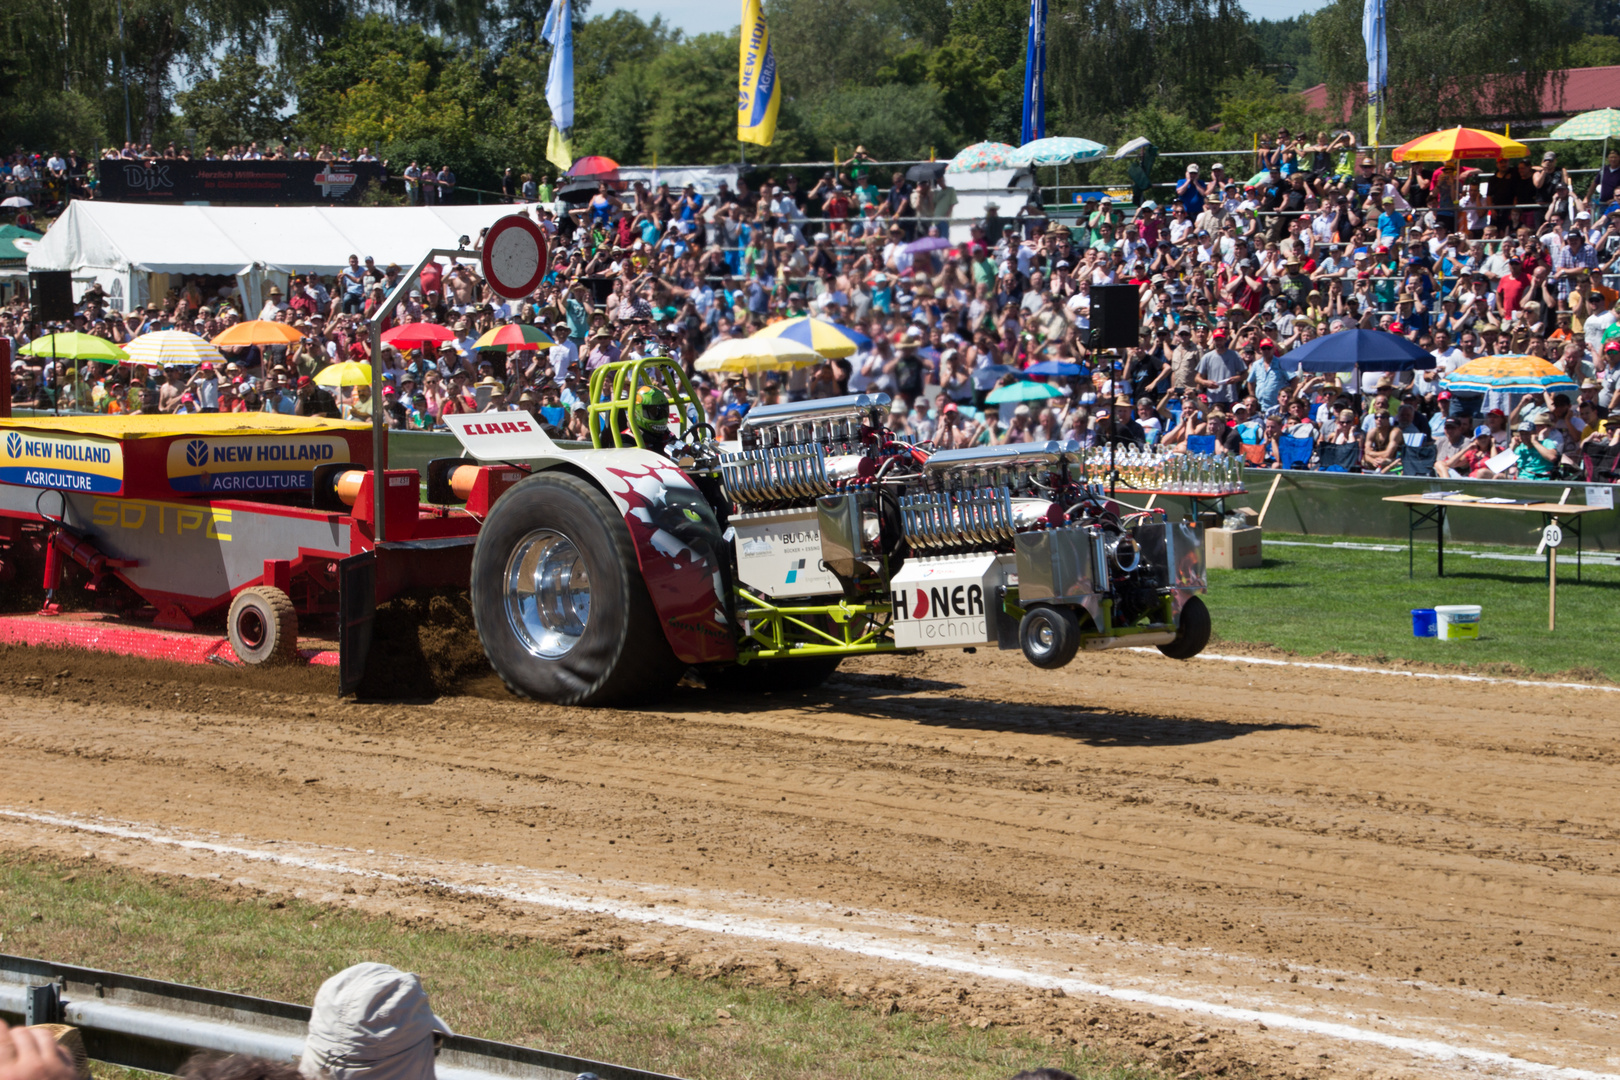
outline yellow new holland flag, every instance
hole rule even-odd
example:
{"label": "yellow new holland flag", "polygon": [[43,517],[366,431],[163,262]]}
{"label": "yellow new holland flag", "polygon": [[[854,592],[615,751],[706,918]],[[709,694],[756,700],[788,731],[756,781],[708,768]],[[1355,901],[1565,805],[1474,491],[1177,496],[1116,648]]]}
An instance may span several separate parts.
{"label": "yellow new holland flag", "polygon": [[781,98],[778,72],[760,0],[743,0],[739,75],[738,140],[768,147],[773,142]]}

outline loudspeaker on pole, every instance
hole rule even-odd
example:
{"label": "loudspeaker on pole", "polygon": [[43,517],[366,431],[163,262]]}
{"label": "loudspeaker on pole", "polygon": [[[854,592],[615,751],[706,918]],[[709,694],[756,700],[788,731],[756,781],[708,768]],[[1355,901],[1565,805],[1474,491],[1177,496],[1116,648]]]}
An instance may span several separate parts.
{"label": "loudspeaker on pole", "polygon": [[70,271],[29,271],[29,295],[35,318],[44,321],[66,320],[72,317],[74,309]]}
{"label": "loudspeaker on pole", "polygon": [[1138,346],[1140,342],[1140,293],[1136,285],[1125,284],[1119,285],[1093,286],[1091,290],[1090,345],[1091,349],[1124,349]]}

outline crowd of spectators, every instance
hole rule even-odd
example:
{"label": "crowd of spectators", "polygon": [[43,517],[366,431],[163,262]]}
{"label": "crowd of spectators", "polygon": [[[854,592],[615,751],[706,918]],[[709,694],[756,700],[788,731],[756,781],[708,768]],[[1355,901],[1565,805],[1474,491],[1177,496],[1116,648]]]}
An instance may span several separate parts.
{"label": "crowd of spectators", "polygon": [[[1183,177],[1128,210],[1102,196],[1068,214],[1048,213],[1034,196],[1018,207],[996,205],[951,237],[951,190],[875,167],[863,154],[807,184],[790,171],[714,191],[603,183],[586,202],[560,200],[543,177],[508,176],[517,203],[553,236],[551,268],[530,297],[504,302],[478,276],[475,260],[432,266],[413,285],[397,319],[443,323],[457,339],[432,353],[384,351],[386,413],[393,427],[433,428],[447,411],[526,408],[567,436],[582,437],[587,373],[604,362],[657,350],[691,362],[718,339],[749,334],[776,320],[811,314],[852,328],[872,342],[853,356],[777,376],[697,379],[710,420],[725,437],[751,405],[865,390],[890,394],[896,431],[943,446],[1056,438],[1092,443],[1115,436],[1243,454],[1255,463],[1504,476],[1572,475],[1620,444],[1620,424],[1607,419],[1620,381],[1620,338],[1607,274],[1620,270],[1620,150],[1582,193],[1550,152],[1538,164],[1505,162],[1496,174],[1394,165],[1281,133],[1259,152],[1265,175],[1234,181],[1224,159],[1186,164]],[[306,335],[299,346],[227,351],[225,367],[140,382],[139,372],[18,370],[20,396],[56,407],[156,407],[296,411],[319,407],[365,418],[375,406],[361,390],[326,398],[307,381],[338,359],[371,359],[362,322],[400,275],[399,265],[364,258],[332,280],[300,273],[256,310],[190,282],[142,311],[120,316],[90,294],[74,324],[121,343],[148,329],[176,327],[211,336],[242,316],[288,321]],[[1434,372],[1364,373],[1359,381],[1293,372],[1287,354],[1317,336],[1353,326],[1401,334],[1438,358]],[[1562,368],[1580,392],[1549,397],[1449,395],[1440,380],[1470,359],[1487,354],[1536,355]],[[1139,345],[1114,354],[1091,347],[1091,289],[1125,282],[1139,289],[1141,326]],[[1075,365],[1075,376],[1038,376],[1062,392],[1045,405],[986,407],[985,394],[1043,360]],[[473,351],[480,333],[508,320],[537,324],[561,343],[548,351]],[[1474,460],[1487,428],[1494,446],[1516,448],[1514,464]],[[14,315],[3,331],[28,337]]]}

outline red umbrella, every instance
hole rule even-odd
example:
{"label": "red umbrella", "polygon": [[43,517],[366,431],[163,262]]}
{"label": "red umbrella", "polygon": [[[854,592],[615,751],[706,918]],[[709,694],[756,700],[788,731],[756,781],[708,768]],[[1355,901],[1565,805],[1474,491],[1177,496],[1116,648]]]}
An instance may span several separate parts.
{"label": "red umbrella", "polygon": [[409,323],[396,326],[382,333],[380,341],[384,344],[403,349],[416,348],[425,349],[442,342],[457,340],[456,336],[449,328],[439,324],[429,323]]}
{"label": "red umbrella", "polygon": [[619,164],[611,158],[599,155],[589,155],[575,161],[565,175],[576,177],[606,178],[616,176]]}

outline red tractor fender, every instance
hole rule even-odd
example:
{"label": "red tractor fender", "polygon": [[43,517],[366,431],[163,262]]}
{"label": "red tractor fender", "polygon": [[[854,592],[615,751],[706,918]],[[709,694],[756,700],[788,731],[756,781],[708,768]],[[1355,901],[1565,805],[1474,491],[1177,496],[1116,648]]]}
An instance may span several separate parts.
{"label": "red tractor fender", "polygon": [[737,653],[722,532],[712,506],[682,469],[655,452],[625,448],[574,452],[552,460],[559,465],[585,472],[613,501],[625,520],[651,600],[660,618],[666,639],[677,658],[688,664],[735,661]]}

